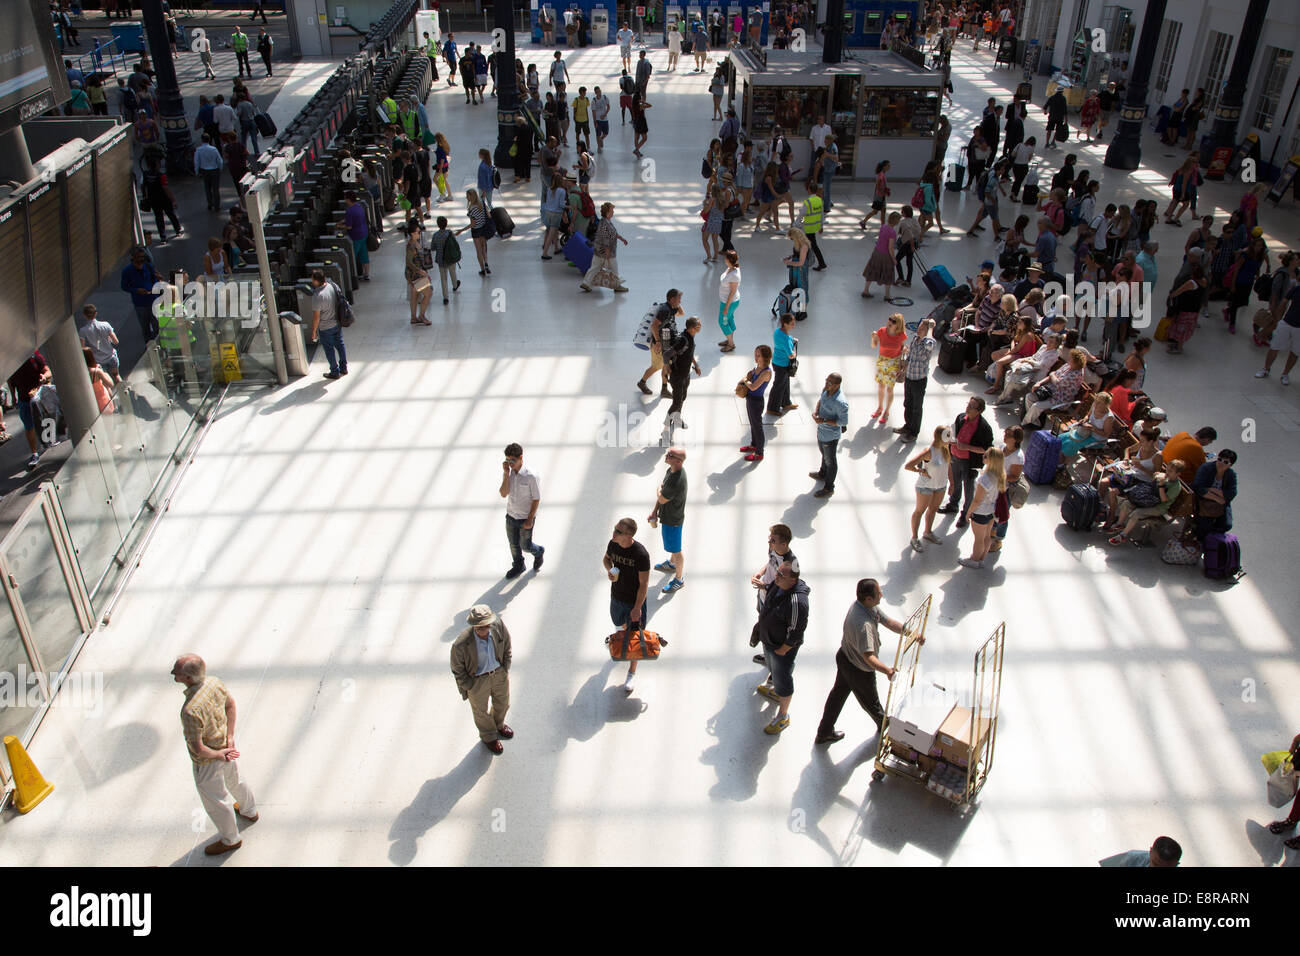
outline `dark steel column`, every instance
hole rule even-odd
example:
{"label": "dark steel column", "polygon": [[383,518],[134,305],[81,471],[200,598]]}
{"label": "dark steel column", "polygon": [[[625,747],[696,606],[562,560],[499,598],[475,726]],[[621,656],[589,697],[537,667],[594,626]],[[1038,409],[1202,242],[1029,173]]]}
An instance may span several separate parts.
{"label": "dark steel column", "polygon": [[1229,76],[1222,95],[1218,99],[1211,135],[1215,146],[1236,146],[1236,139],[1247,83],[1267,14],[1269,0],[1250,0],[1242,26]]}
{"label": "dark steel column", "polygon": [[1166,0],[1148,0],[1137,50],[1132,59],[1133,65],[1114,138],[1107,149],[1104,163],[1106,167],[1124,170],[1136,170],[1141,164],[1141,138],[1151,71],[1157,56],[1157,49],[1166,9]]}
{"label": "dark steel column", "polygon": [[192,142],[182,97],[175,71],[163,13],[161,0],[141,0],[143,23],[154,70],[159,113],[158,121],[166,140],[168,171],[175,173],[193,172],[190,163]]}
{"label": "dark steel column", "polygon": [[[828,0],[823,41],[823,63],[832,64],[838,64],[843,58],[843,52],[844,4],[843,0]],[[809,31],[811,24],[805,25],[805,29]]]}
{"label": "dark steel column", "polygon": [[497,96],[498,141],[494,154],[494,165],[508,169],[514,163],[509,151],[514,142],[516,134],[515,118],[520,105],[516,79],[516,65],[515,36],[513,20],[513,4],[498,0],[494,4],[494,22],[493,49],[498,55],[496,84]]}

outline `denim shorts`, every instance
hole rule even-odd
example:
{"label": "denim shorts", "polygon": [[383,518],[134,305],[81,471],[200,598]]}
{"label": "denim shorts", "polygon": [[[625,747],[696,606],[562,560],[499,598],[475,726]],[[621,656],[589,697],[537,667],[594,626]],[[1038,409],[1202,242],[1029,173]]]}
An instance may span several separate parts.
{"label": "denim shorts", "polygon": [[[616,628],[622,628],[630,623],[631,604],[624,604],[611,597],[610,604],[610,613],[611,619]],[[643,603],[641,610],[639,625],[643,626],[647,623],[650,612],[650,607],[648,603]]]}
{"label": "denim shorts", "polygon": [[983,525],[988,524],[994,520],[994,516],[991,514],[982,515],[978,514],[972,514],[970,519],[974,524]]}
{"label": "denim shorts", "polygon": [[682,552],[682,534],[683,526],[679,525],[673,526],[665,524],[661,526],[661,532],[664,549],[670,554],[676,554]]}
{"label": "denim shorts", "polygon": [[793,672],[797,648],[793,648],[783,655],[775,653],[774,649],[764,647],[768,667],[771,673],[773,689],[779,697],[787,697],[792,695],[794,690]]}

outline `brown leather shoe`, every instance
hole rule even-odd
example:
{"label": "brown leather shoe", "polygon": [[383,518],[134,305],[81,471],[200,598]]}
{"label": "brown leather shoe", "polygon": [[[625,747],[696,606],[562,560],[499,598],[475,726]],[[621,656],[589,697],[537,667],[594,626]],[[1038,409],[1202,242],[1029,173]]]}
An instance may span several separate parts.
{"label": "brown leather shoe", "polygon": [[206,855],[212,856],[221,855],[239,848],[243,845],[241,840],[233,844],[225,844],[220,838],[214,842],[206,846],[204,851]]}
{"label": "brown leather shoe", "polygon": [[246,822],[250,824],[256,823],[260,818],[260,814],[255,814],[252,816],[247,816],[240,814],[240,818]]}
{"label": "brown leather shoe", "polygon": [[499,740],[494,740],[492,741],[483,741],[483,746],[496,755],[500,755],[504,752],[504,748],[502,744]]}
{"label": "brown leather shoe", "polygon": [[512,739],[515,735],[514,731],[507,725],[504,725],[498,729],[499,736],[503,739]]}

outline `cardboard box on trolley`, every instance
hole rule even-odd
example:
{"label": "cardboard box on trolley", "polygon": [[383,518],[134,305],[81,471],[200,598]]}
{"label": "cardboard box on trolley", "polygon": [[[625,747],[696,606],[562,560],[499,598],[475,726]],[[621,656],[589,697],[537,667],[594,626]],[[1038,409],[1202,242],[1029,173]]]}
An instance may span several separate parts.
{"label": "cardboard box on trolley", "polygon": [[930,755],[962,768],[969,766],[973,753],[978,753],[990,731],[992,720],[987,717],[981,717],[976,728],[974,714],[970,708],[955,705],[934,735],[934,742],[929,751]]}

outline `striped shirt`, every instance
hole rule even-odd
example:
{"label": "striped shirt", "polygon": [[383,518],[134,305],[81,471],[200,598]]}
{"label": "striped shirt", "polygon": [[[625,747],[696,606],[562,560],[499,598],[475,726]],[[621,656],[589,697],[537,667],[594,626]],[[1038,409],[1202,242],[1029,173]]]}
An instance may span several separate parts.
{"label": "striped shirt", "polygon": [[185,742],[194,765],[205,765],[215,761],[211,758],[198,757],[198,747],[200,743],[211,749],[222,749],[226,747],[228,729],[225,709],[229,694],[224,682],[214,677],[206,677],[202,682],[186,689],[184,702],[180,714]]}

